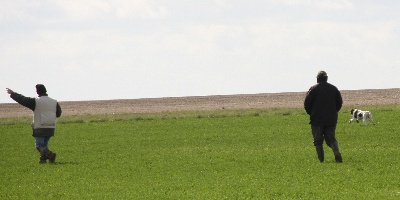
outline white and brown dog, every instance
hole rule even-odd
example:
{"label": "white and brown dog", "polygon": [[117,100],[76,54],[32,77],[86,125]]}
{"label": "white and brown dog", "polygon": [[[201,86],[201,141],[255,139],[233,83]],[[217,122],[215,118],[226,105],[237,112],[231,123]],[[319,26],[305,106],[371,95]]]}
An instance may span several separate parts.
{"label": "white and brown dog", "polygon": [[372,113],[369,111],[364,111],[357,109],[352,109],[351,112],[352,116],[352,120],[351,118],[349,122],[350,123],[354,121],[357,121],[357,123],[362,119],[364,124],[367,125],[367,119],[369,119],[372,123],[373,125],[374,123],[372,116]]}

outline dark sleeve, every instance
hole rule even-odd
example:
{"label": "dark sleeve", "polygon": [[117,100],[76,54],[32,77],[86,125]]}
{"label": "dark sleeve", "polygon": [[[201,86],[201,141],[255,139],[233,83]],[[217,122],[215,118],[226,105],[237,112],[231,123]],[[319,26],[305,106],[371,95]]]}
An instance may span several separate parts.
{"label": "dark sleeve", "polygon": [[343,100],[341,94],[339,90],[337,90],[336,101],[336,109],[338,113],[342,107],[343,103]]}
{"label": "dark sleeve", "polygon": [[314,91],[313,93],[313,88],[314,87],[310,88],[306,95],[306,97],[304,101],[304,109],[306,110],[307,114],[309,114],[310,116],[312,109],[313,99]]}
{"label": "dark sleeve", "polygon": [[18,93],[15,92],[10,95],[10,96],[12,99],[21,105],[26,107],[34,111],[36,105],[36,101],[35,98],[27,97]]}
{"label": "dark sleeve", "polygon": [[62,110],[59,104],[60,103],[57,103],[56,116],[56,117],[60,117],[62,113]]}

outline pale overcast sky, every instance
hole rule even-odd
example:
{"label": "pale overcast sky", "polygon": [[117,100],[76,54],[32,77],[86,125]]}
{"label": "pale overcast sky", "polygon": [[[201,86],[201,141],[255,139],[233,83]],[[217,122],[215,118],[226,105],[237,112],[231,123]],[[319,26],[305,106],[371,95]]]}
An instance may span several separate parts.
{"label": "pale overcast sky", "polygon": [[34,0],[0,0],[0,51],[1,85],[3,92],[0,96],[0,103],[13,102],[4,88],[8,87],[27,96],[36,96],[35,87],[37,83],[45,84],[50,96],[60,101],[69,101],[189,96],[291,92],[303,92],[316,82],[315,76],[319,70],[326,70],[330,81],[341,90],[396,88],[400,86],[400,1],[394,0],[373,1],[369,0]]}

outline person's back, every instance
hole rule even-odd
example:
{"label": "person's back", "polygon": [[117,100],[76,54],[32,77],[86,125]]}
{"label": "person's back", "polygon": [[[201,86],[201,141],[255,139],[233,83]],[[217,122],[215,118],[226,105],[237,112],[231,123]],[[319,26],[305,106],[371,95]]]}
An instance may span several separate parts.
{"label": "person's back", "polygon": [[36,104],[34,112],[34,116],[33,127],[34,129],[41,128],[55,128],[56,122],[57,101],[47,96],[42,96],[40,97],[35,99]]}
{"label": "person's back", "polygon": [[306,109],[308,114],[310,114],[310,124],[317,125],[336,125],[338,117],[338,112],[341,108],[342,104],[342,99],[339,90],[333,85],[327,82],[323,81],[311,87],[305,103],[307,108]]}

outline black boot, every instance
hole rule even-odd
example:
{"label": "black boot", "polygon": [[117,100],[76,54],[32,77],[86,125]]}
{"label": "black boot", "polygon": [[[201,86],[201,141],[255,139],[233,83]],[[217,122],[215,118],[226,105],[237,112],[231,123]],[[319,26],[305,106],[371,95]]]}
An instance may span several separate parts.
{"label": "black boot", "polygon": [[56,154],[56,153],[51,152],[48,148],[47,150],[47,155],[46,156],[49,160],[49,162],[53,164],[54,162],[55,164]]}
{"label": "black boot", "polygon": [[39,163],[42,164],[46,163],[47,158],[48,159],[50,163],[55,163],[56,155],[56,153],[51,152],[48,148],[44,147],[41,147],[37,148],[40,153],[40,159]]}
{"label": "black boot", "polygon": [[324,162],[324,153],[323,146],[321,145],[317,145],[319,146],[316,146],[317,155],[319,160],[320,160],[321,163]]}
{"label": "black boot", "polygon": [[341,154],[339,150],[338,143],[337,141],[336,141],[332,143],[331,146],[332,149],[335,157],[335,161],[338,163],[342,163],[343,161]]}
{"label": "black boot", "polygon": [[40,164],[45,164],[47,159],[46,152],[45,148],[44,147],[40,147],[36,149],[39,151],[40,155],[39,165]]}

